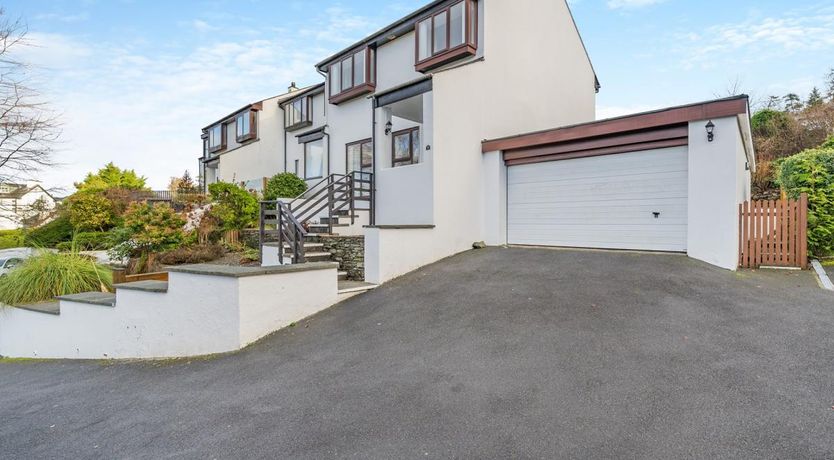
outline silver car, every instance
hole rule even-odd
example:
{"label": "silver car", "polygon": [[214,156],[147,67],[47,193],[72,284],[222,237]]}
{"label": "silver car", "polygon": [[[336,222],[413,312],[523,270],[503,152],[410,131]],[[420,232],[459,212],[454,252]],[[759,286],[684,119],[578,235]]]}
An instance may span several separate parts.
{"label": "silver car", "polygon": [[11,258],[0,259],[0,277],[4,277],[14,268],[24,261],[20,258],[11,257]]}

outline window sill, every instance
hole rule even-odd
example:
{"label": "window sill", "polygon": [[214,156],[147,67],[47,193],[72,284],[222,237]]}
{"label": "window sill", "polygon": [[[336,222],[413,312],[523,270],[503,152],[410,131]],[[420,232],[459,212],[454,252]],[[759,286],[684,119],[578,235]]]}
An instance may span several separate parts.
{"label": "window sill", "polygon": [[243,143],[248,141],[257,139],[256,135],[254,134],[250,134],[245,136],[239,137],[237,137],[236,140],[239,143]]}
{"label": "window sill", "polygon": [[311,126],[313,124],[312,121],[304,121],[306,122],[297,123],[289,126],[285,126],[285,131],[294,131],[303,128]]}
{"label": "window sill", "polygon": [[366,83],[355,87],[347,91],[331,96],[330,95],[329,102],[332,104],[337,105],[341,103],[369,93],[372,93],[375,89],[375,84],[370,83]]}
{"label": "window sill", "polygon": [[475,55],[477,50],[476,47],[470,44],[464,44],[438,54],[419,62],[415,66],[415,70],[424,73],[431,70],[456,60]]}
{"label": "window sill", "polygon": [[305,181],[321,179],[324,177],[322,176],[316,176],[314,177],[305,177],[304,179]]}

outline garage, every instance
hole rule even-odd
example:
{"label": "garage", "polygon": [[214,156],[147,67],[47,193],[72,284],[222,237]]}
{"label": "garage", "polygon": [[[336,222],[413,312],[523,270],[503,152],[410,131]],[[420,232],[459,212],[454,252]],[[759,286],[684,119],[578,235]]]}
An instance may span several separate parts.
{"label": "garage", "polygon": [[483,205],[484,242],[488,245],[544,246],[676,252],[728,269],[738,268],[740,245],[740,203],[751,199],[750,179],[756,165],[751,133],[748,97],[743,95],[482,141]]}
{"label": "garage", "polygon": [[508,218],[508,240],[509,244],[668,251],[685,252],[687,235],[687,147],[669,148],[512,166],[508,168],[507,184]]}

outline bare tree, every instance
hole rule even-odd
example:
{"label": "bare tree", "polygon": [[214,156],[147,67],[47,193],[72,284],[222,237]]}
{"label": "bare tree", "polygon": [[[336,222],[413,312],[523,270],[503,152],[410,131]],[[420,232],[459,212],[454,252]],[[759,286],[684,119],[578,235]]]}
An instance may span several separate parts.
{"label": "bare tree", "polygon": [[15,50],[29,45],[26,40],[27,28],[20,20],[10,20],[0,8],[0,183],[22,181],[34,179],[36,173],[55,164],[53,160],[53,149],[61,132],[57,117],[53,114],[37,92],[26,84],[30,74],[29,66],[15,57]]}

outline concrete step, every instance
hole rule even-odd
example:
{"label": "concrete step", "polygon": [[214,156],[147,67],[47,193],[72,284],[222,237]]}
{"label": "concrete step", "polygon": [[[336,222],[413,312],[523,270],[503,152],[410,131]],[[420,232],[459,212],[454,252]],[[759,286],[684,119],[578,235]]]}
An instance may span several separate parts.
{"label": "concrete step", "polygon": [[98,292],[86,292],[82,293],[60,296],[55,299],[101,306],[114,307],[116,302],[116,298],[115,294]]}
{"label": "concrete step", "polygon": [[338,271],[337,273],[337,277],[338,281],[347,281],[347,279],[348,273],[345,271]]}
{"label": "concrete step", "polygon": [[15,305],[14,308],[18,308],[34,312],[39,313],[54,315],[60,315],[60,306],[58,301],[45,301],[41,302],[32,304]]}
{"label": "concrete step", "polygon": [[338,282],[338,294],[359,293],[368,291],[376,288],[378,285],[361,281],[353,281],[343,280]]}
{"label": "concrete step", "polygon": [[[303,246],[306,253],[307,252],[324,252],[324,243],[311,243],[305,242]],[[286,254],[292,252],[291,245],[285,242],[284,245],[284,253]]]}
{"label": "concrete step", "polygon": [[117,289],[132,290],[151,292],[164,293],[168,291],[168,282],[162,281],[147,280],[145,281],[141,281],[117,284],[113,287]]}
{"label": "concrete step", "polygon": [[[331,252],[313,252],[309,253],[304,253],[304,260],[307,262],[311,262],[330,261],[332,256]],[[293,254],[286,254],[285,257],[293,258]]]}

